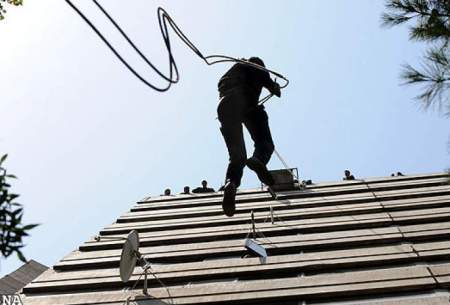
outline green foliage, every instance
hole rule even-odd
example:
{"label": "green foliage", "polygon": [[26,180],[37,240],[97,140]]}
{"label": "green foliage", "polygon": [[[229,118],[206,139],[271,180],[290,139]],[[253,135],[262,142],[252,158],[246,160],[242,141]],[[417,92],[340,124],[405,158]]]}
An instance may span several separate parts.
{"label": "green foliage", "polygon": [[401,78],[405,81],[406,84],[422,84],[422,92],[417,97],[417,99],[421,100],[426,109],[427,108],[433,105],[442,111],[445,105],[447,108],[447,115],[450,115],[450,107],[448,94],[450,87],[450,58],[448,48],[444,47],[431,47],[424,56],[424,57],[421,69],[419,70],[408,64],[404,65],[404,68],[401,74]]}
{"label": "green foliage", "polygon": [[382,21],[384,26],[390,27],[406,23],[410,25],[409,30],[410,40],[423,41],[432,45],[423,57],[421,68],[415,68],[408,64],[404,66],[401,76],[405,83],[422,86],[422,91],[417,97],[423,104],[426,108],[436,104],[441,111],[443,106],[447,107],[449,117],[450,115],[450,102],[449,98],[450,86],[450,0],[388,0],[385,5],[387,10],[382,16]]}
{"label": "green foliage", "polygon": [[3,15],[7,12],[4,8],[4,3],[5,3],[16,6],[23,5],[23,0],[0,0],[0,20],[2,20],[6,17]]}
{"label": "green foliage", "polygon": [[8,156],[4,154],[0,159],[0,249],[2,256],[7,257],[14,253],[16,253],[19,259],[26,263],[26,259],[20,249],[24,247],[23,241],[23,237],[28,236],[28,231],[37,226],[37,224],[24,225],[22,224],[23,210],[22,205],[14,201],[20,196],[10,192],[11,185],[9,184],[9,180],[13,179],[17,179],[14,175],[8,174],[6,169],[3,164]]}

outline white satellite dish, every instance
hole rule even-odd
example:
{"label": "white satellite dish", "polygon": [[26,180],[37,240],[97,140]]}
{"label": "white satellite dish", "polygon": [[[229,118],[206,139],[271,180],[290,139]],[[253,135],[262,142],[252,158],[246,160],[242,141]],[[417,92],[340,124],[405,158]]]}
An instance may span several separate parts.
{"label": "white satellite dish", "polygon": [[[170,298],[172,299],[168,287],[164,285],[162,281],[151,271],[151,265],[149,261],[139,252],[139,236],[137,230],[132,230],[128,235],[123,246],[121,255],[120,264],[120,276],[121,280],[125,283],[129,280],[137,264],[143,269],[144,277],[144,282],[143,293],[148,296],[148,273],[150,272],[155,278],[166,290]],[[134,289],[134,285],[132,289]],[[173,305],[173,299],[172,302]]]}
{"label": "white satellite dish", "polygon": [[120,276],[121,280],[125,283],[129,280],[135,268],[137,260],[142,256],[139,252],[139,236],[137,231],[134,230],[129,233],[123,246],[121,255],[120,264]]}

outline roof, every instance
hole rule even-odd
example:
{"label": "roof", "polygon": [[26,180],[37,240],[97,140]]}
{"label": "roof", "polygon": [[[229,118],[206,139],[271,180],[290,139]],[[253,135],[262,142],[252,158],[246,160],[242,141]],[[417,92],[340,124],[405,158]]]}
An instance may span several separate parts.
{"label": "roof", "polygon": [[15,271],[7,275],[0,279],[0,294],[14,294],[18,292],[26,285],[36,278],[46,270],[48,269],[48,267],[33,260],[30,260]]}
{"label": "roof", "polygon": [[[145,198],[133,205],[129,211],[99,232],[100,242],[92,237],[23,289],[25,304],[39,305],[78,304],[125,304],[126,299],[135,300],[129,304],[281,304],[285,305],[298,304],[317,305],[332,304],[413,305],[450,304],[450,187],[447,173],[437,173],[405,176],[387,177],[313,184],[301,189],[279,192],[276,201],[263,189],[244,190],[237,194],[237,213],[231,218],[224,216],[221,209],[221,193],[168,196]],[[136,267],[129,283],[121,283],[118,270],[123,240],[131,230],[138,230],[140,237],[140,251],[152,264],[152,270],[159,280],[149,275],[149,295],[142,294],[143,280],[141,268]],[[258,233],[257,241],[265,247],[269,255],[266,260],[256,257],[248,257],[243,239],[250,236],[250,212],[253,210]],[[272,206],[274,223],[271,222],[270,211]]]}

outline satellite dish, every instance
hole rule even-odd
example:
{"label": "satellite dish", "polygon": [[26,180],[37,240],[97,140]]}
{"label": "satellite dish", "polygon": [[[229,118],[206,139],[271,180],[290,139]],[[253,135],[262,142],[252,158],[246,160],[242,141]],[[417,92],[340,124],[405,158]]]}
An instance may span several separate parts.
{"label": "satellite dish", "polygon": [[139,250],[139,238],[138,233],[135,229],[129,233],[123,246],[121,255],[120,264],[120,276],[121,280],[125,283],[128,281],[132,274],[136,265],[137,260],[140,256]]}
{"label": "satellite dish", "polygon": [[[151,271],[151,265],[149,261],[139,252],[139,236],[137,230],[132,230],[128,235],[123,246],[121,255],[120,264],[120,277],[122,282],[126,283],[130,278],[138,262],[140,266],[144,272],[144,284],[143,293],[148,296],[148,273],[150,272],[166,290],[169,296],[172,300],[173,305],[173,300],[170,294],[169,290],[156,275],[156,274]],[[128,305],[128,298],[126,303]]]}

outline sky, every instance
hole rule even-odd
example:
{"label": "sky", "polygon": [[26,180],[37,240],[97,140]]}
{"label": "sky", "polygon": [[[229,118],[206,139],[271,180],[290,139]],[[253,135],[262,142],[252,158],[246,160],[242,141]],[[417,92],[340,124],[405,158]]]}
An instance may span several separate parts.
{"label": "sky", "polygon": [[[177,194],[186,185],[197,187],[204,178],[216,189],[223,183],[228,155],[215,117],[218,100],[217,81],[231,65],[227,64],[207,66],[172,34],[173,52],[180,71],[181,81],[164,94],[151,90],[131,75],[76,13],[62,0],[25,1],[22,7],[9,9],[5,19],[0,24],[0,154],[9,153],[6,164],[7,170],[20,178],[13,182],[12,191],[21,195],[18,201],[25,206],[24,223],[41,223],[25,241],[24,255],[50,267],[132,207],[137,201],[147,196],[159,196],[167,187]],[[291,81],[280,99],[272,98],[266,107],[276,148],[291,167],[298,167],[301,178],[316,182],[341,180],[345,169],[350,169],[356,177],[380,177],[399,171],[407,174],[440,172],[450,167],[449,142],[450,120],[436,111],[424,111],[414,98],[419,92],[418,88],[401,85],[399,77],[401,65],[407,63],[417,65],[426,45],[409,41],[407,27],[388,29],[379,26],[384,1],[363,0],[321,1],[302,0],[280,1],[256,0],[134,1],[132,6],[118,0],[100,1],[155,65],[168,72],[168,56],[160,34],[156,14],[157,6],[164,7],[184,32],[204,54],[222,54],[242,58],[260,56],[268,67],[283,74]],[[165,85],[131,50],[89,0],[73,0],[95,23],[127,60],[151,82]],[[0,260],[0,276],[13,271],[22,263],[14,256]],[[246,169],[241,188],[259,187],[256,176]],[[274,155],[268,167],[283,168],[281,163]],[[247,149],[251,154],[252,142],[246,133]]]}

